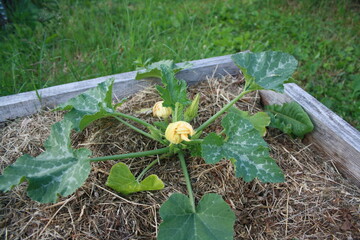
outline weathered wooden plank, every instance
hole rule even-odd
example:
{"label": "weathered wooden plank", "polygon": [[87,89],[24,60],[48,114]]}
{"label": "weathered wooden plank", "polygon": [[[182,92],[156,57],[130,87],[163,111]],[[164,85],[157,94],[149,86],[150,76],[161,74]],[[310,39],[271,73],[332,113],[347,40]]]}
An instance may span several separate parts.
{"label": "weathered wooden plank", "polygon": [[[35,91],[27,92],[8,96],[0,97],[0,122],[10,119],[30,115],[46,107],[52,108],[61,103],[65,102],[69,99],[91,88],[96,87],[99,83],[113,77],[115,80],[113,91],[115,96],[120,99],[130,95],[150,85],[152,81],[138,81],[134,80],[137,71],[134,71],[102,77],[46,88],[38,91],[40,98],[37,95]],[[206,76],[213,75],[217,76],[229,74],[235,75],[239,73],[238,69],[231,60],[231,55],[223,56],[191,61],[192,67],[182,71],[177,74],[178,78],[186,80],[189,84],[193,84],[199,81],[206,79]],[[183,62],[178,65],[184,64]]]}
{"label": "weathered wooden plank", "polygon": [[[306,137],[308,141],[315,143],[320,149],[331,156],[339,170],[347,177],[354,181],[356,185],[360,186],[360,133],[339,117],[295,84],[285,84],[285,94],[280,94],[270,91],[261,91],[262,100],[266,104],[282,103],[294,100],[300,104],[309,114],[313,121],[315,126],[315,131]],[[53,107],[89,89],[94,87],[99,83],[111,78],[115,78],[114,91],[114,96],[120,99],[130,95],[150,85],[152,81],[138,81],[134,80],[137,71],[108,76],[42,89],[38,91],[39,99],[35,91],[28,92],[4,97],[0,97],[0,122],[18,117],[30,115],[46,107]],[[238,69],[231,60],[231,55],[191,61],[192,67],[182,71],[177,74],[178,78],[186,80],[189,84],[193,84],[205,79],[210,75],[219,76],[228,74],[235,75],[239,73]]]}
{"label": "weathered wooden plank", "polygon": [[334,162],[339,171],[353,182],[360,187],[360,132],[353,127],[306,92],[297,85],[293,83],[285,84],[285,94],[281,94],[271,91],[262,90],[260,93],[262,101],[265,105],[272,104],[280,104],[291,101],[295,101],[301,105],[311,118],[315,126],[314,131],[306,136],[305,140],[315,144],[319,150],[323,151],[329,155]]}

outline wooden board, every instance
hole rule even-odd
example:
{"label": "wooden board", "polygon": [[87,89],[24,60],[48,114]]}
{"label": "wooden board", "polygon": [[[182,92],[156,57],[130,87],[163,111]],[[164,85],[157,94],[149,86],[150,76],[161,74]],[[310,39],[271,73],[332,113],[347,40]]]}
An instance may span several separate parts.
{"label": "wooden board", "polygon": [[[331,156],[337,167],[344,175],[352,180],[356,185],[360,186],[360,133],[323,105],[295,84],[285,84],[285,94],[280,94],[270,91],[261,91],[262,100],[266,104],[281,103],[294,100],[300,104],[309,114],[315,125],[315,131],[305,138],[314,143],[323,151]],[[150,85],[153,80],[149,81],[138,81],[134,80],[136,71],[113,75],[42,89],[38,91],[39,98],[35,91],[8,96],[0,97],[0,122],[19,117],[30,115],[42,109],[47,107],[51,108],[85,91],[110,78],[114,78],[115,82],[113,90],[116,98],[120,99],[130,95]],[[228,74],[235,75],[239,73],[239,69],[235,66],[231,60],[231,55],[191,61],[192,67],[182,71],[177,74],[178,78],[186,80],[190,85],[206,79],[206,76],[219,76]]]}
{"label": "wooden board", "polygon": [[[152,81],[138,81],[134,80],[137,71],[133,71],[124,73],[71,83],[38,90],[38,94],[34,91],[27,92],[8,96],[0,97],[0,122],[6,121],[8,119],[13,119],[33,114],[44,108],[52,108],[85,91],[110,78],[114,78],[115,80],[113,91],[116,98],[121,99],[134,93],[150,85]],[[225,56],[216,57],[205,59],[190,61],[192,67],[182,71],[177,74],[178,78],[186,80],[190,85],[206,79],[206,76],[212,75],[217,76],[230,74],[235,75],[239,73],[239,69],[235,66],[231,60],[231,55],[227,55]],[[183,62],[178,65],[184,64]]]}
{"label": "wooden board", "polygon": [[301,105],[311,118],[315,126],[314,131],[306,136],[305,141],[310,142],[315,144],[319,150],[324,152],[329,155],[340,172],[358,186],[360,187],[360,134],[357,130],[342,119],[337,115],[322,104],[309,94],[303,90],[297,85],[293,83],[285,84],[285,94],[282,94],[271,91],[264,90],[260,91],[262,101],[265,105],[272,104],[280,104],[291,101],[295,101]]}

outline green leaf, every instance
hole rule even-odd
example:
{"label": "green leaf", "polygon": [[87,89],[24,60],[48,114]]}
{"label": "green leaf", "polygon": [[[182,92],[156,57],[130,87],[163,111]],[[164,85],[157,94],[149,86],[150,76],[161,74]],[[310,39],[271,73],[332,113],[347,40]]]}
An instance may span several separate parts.
{"label": "green leaf", "polygon": [[255,53],[249,52],[243,52],[232,55],[232,59],[236,65],[240,68],[244,75],[246,81],[246,85],[249,89],[247,90],[257,90],[264,89],[271,90],[279,92],[283,92],[284,90],[283,84],[288,81],[288,80],[296,69],[298,62],[293,56],[286,53],[279,52],[273,51],[268,51],[264,52]]}
{"label": "green leaf", "polygon": [[234,232],[233,227],[235,220],[235,215],[227,204],[223,200],[221,196],[212,193],[204,195],[196,208],[196,212],[193,212],[191,207],[190,200],[186,195],[175,193],[160,207],[160,215],[163,221],[160,225],[158,240],[204,240],[228,240],[233,239]]}
{"label": "green leaf", "polygon": [[71,148],[70,134],[72,127],[72,123],[66,120],[57,123],[52,126],[51,134],[45,143],[45,149],[47,150],[35,158],[28,155],[24,155],[17,159],[15,163],[5,169],[2,176],[0,176],[0,191],[7,191],[19,183],[26,181],[29,183],[27,191],[30,198],[43,203],[56,202],[58,195],[67,196],[73,193],[77,188],[81,187],[89,175],[91,168],[89,157],[91,155],[91,151],[87,149],[78,149],[76,150]]}
{"label": "green leaf", "polygon": [[114,81],[113,78],[101,83],[95,88],[89,90],[71,99],[65,103],[59,106],[54,110],[70,110],[63,118],[72,122],[74,127],[77,131],[81,131],[87,126],[94,121],[101,118],[112,116],[112,113],[116,111],[112,105],[112,89]]}
{"label": "green leaf", "polygon": [[137,192],[142,191],[160,190],[164,188],[164,183],[155,175],[151,175],[147,177],[139,183],[131,172],[126,164],[120,162],[114,165],[110,170],[110,174],[105,185],[111,188],[118,192],[126,195]]}
{"label": "green leaf", "polygon": [[191,102],[187,98],[187,85],[184,80],[180,80],[175,78],[175,73],[185,68],[190,66],[190,64],[184,64],[181,68],[177,65],[171,60],[164,60],[152,64],[146,67],[145,71],[137,73],[135,79],[138,80],[145,78],[154,77],[161,78],[163,86],[156,86],[157,90],[164,101],[163,106],[166,107],[171,107],[174,111],[176,102],[185,106]]}
{"label": "green leaf", "polygon": [[314,127],[309,117],[299,104],[295,102],[291,102],[289,103],[285,103],[282,105],[271,105],[265,106],[265,109],[271,118],[271,122],[270,127],[277,128],[287,134],[296,136],[302,138],[306,134],[312,131]]}
{"label": "green leaf", "polygon": [[225,129],[226,138],[224,139],[214,133],[210,133],[204,140],[202,144],[202,155],[206,162],[213,164],[218,162],[224,158],[230,160],[234,163],[235,169],[236,177],[242,177],[247,183],[256,177],[265,182],[284,182],[284,177],[280,169],[276,164],[274,160],[269,155],[269,150],[266,143],[259,134],[257,130],[253,126],[250,121],[240,118],[236,113],[229,113],[222,121],[222,125]]}
{"label": "green leaf", "polygon": [[175,104],[178,103],[184,105],[188,105],[190,102],[187,97],[187,85],[185,81],[183,80],[176,79],[173,71],[169,67],[165,65],[161,65],[160,67],[162,75],[161,78],[162,84],[163,82],[163,87],[161,86],[156,86],[161,98],[164,100],[163,106],[166,107],[171,107],[174,111],[175,109]]}
{"label": "green leaf", "polygon": [[241,118],[246,119],[250,121],[254,127],[259,132],[261,136],[265,136],[266,132],[266,127],[269,126],[270,122],[270,118],[268,114],[264,112],[259,112],[253,115],[250,115],[249,112],[240,110],[234,107],[232,107],[229,111],[239,115]]}
{"label": "green leaf", "polygon": [[155,86],[158,91],[161,97],[164,101],[163,106],[166,107],[171,107],[174,111],[176,103],[180,104],[184,106],[190,104],[190,102],[187,97],[187,85],[185,81],[184,80],[180,80],[175,78],[173,70],[169,67],[165,65],[161,65],[160,68],[162,74],[161,78],[163,85],[164,86]]}
{"label": "green leaf", "polygon": [[199,144],[191,144],[187,145],[187,147],[189,150],[192,157],[202,157],[202,150],[200,142]]}
{"label": "green leaf", "polygon": [[174,60],[161,60],[163,61],[156,62],[149,65],[143,71],[139,72],[137,72],[137,74],[135,78],[136,80],[140,80],[144,78],[152,78],[150,77],[161,78],[162,76],[161,70],[160,66],[163,65],[167,66],[169,68],[175,73],[176,73],[192,65],[188,64],[190,63],[186,63],[181,67],[177,65],[172,61]]}

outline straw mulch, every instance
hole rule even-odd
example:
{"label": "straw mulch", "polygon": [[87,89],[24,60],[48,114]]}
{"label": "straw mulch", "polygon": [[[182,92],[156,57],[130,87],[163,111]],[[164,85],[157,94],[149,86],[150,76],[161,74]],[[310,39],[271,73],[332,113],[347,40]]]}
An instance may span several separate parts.
{"label": "straw mulch", "polygon": [[[237,215],[234,239],[360,239],[360,218],[359,213],[360,191],[340,175],[329,158],[323,155],[310,145],[305,145],[299,140],[294,140],[276,130],[269,130],[265,140],[269,143],[272,156],[283,170],[286,176],[286,183],[270,184],[262,183],[256,180],[248,183],[234,177],[232,164],[228,161],[223,161],[215,165],[208,165],[200,158],[187,158],[192,183],[197,201],[206,193],[219,193]],[[119,195],[104,185],[110,168],[116,161],[94,163],[92,172],[84,185],[70,196],[61,198],[57,204],[40,204],[31,200],[26,195],[26,182],[6,193],[0,193],[0,237],[4,239],[155,239],[161,220],[158,213],[159,207],[174,192],[186,193],[186,187],[179,162],[176,157],[159,158],[159,163],[148,174],[157,174],[167,186],[161,191],[137,193],[127,197]],[[9,122],[0,129],[1,138],[0,147],[0,172],[17,158],[26,153],[35,156],[44,151],[43,144],[49,133],[51,124],[62,119],[62,113],[54,112],[42,112],[31,117]],[[130,130],[114,119],[103,119],[94,123],[81,133],[73,133],[73,147],[86,147],[92,150],[94,156],[102,156],[148,150],[163,147]],[[197,92],[201,92],[201,104],[199,116],[192,124],[196,127],[207,119],[241,91],[244,82],[241,78],[226,77],[217,80],[211,79],[189,89],[191,99]],[[149,89],[132,97],[119,110],[126,113],[130,113],[151,122],[155,120],[149,112],[140,110],[151,107],[159,98],[154,90]],[[246,96],[236,106],[254,113],[261,110],[258,94],[254,93]],[[157,156],[123,160],[136,175]],[[222,131],[218,121],[206,131]]]}

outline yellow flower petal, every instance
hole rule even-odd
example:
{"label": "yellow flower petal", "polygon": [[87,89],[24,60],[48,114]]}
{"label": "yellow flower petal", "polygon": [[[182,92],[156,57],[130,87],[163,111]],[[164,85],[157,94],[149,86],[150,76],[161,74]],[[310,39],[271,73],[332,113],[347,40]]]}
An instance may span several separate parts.
{"label": "yellow flower petal", "polygon": [[155,116],[161,118],[167,118],[171,115],[172,111],[173,110],[169,107],[163,107],[163,101],[160,101],[156,103],[155,104],[153,107],[153,116]]}
{"label": "yellow flower petal", "polygon": [[177,144],[183,141],[190,141],[188,137],[190,135],[191,137],[195,133],[192,127],[189,123],[182,121],[177,121],[179,122],[170,123],[167,128],[165,132],[165,136],[167,140],[174,144]]}

